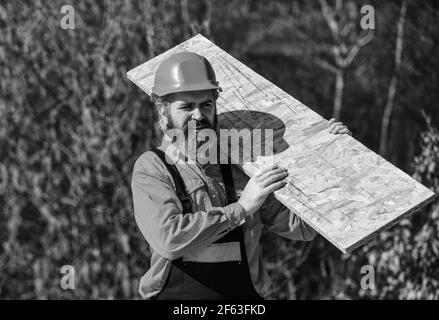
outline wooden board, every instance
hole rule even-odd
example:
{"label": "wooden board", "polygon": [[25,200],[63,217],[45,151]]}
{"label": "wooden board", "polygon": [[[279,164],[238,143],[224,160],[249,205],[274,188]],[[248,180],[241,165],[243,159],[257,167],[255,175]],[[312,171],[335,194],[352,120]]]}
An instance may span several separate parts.
{"label": "wooden board", "polygon": [[[328,121],[218,47],[200,34],[190,39],[128,72],[127,77],[148,94],[150,94],[154,79],[154,75],[159,63],[173,53],[183,51],[192,51],[204,56],[211,62],[223,91],[218,100],[219,125],[224,128],[274,128],[274,161],[287,168],[290,173],[288,186],[274,194],[277,198],[344,253],[350,252],[380,232],[401,220],[433,200],[435,196],[433,192],[348,135],[334,135],[327,132]],[[257,168],[271,156],[267,156],[243,162],[242,168],[251,177]]]}

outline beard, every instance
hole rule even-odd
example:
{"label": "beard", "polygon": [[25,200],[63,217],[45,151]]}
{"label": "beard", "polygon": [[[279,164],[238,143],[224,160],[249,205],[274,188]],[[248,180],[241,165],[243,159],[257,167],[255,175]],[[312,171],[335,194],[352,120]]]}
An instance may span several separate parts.
{"label": "beard", "polygon": [[[211,123],[205,118],[198,121],[193,119],[188,121],[179,129],[183,131],[185,139],[184,140],[185,145],[180,147],[181,151],[185,150],[181,156],[187,159],[189,157],[194,160],[190,155],[196,155],[196,160],[204,164],[210,161],[206,159],[214,160],[210,158],[212,148],[215,148],[215,154],[217,154],[217,140],[213,141],[210,137],[205,137],[204,140],[199,140],[198,135],[201,130],[208,129],[212,130],[215,134],[215,139],[218,135],[218,117],[216,113],[215,114],[213,123]],[[170,115],[168,113],[168,130],[173,129],[178,129],[178,128]],[[213,155],[214,159],[217,157]],[[191,129],[194,132],[190,132]]]}

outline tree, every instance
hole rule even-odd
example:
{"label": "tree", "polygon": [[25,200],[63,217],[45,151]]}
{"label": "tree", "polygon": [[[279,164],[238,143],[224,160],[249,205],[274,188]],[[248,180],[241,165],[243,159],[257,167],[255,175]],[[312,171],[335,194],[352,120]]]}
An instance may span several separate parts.
{"label": "tree", "polygon": [[322,47],[322,51],[328,51],[332,57],[332,62],[319,58],[315,60],[318,65],[335,75],[335,85],[333,105],[333,118],[340,119],[342,109],[345,71],[349,68],[362,47],[368,44],[373,38],[373,33],[370,31],[362,31],[358,33],[356,26],[358,11],[353,2],[348,2],[344,8],[343,4],[343,0],[336,0],[334,9],[330,7],[326,0],[320,0],[321,13],[326,23],[330,30],[332,36],[333,44]]}
{"label": "tree", "polygon": [[407,8],[407,2],[404,0],[401,4],[399,20],[397,26],[396,42],[394,54],[394,70],[390,82],[388,90],[387,99],[382,119],[381,132],[379,152],[382,156],[385,156],[387,152],[388,135],[390,120],[394,107],[397,89],[398,81],[401,72],[402,64],[403,43],[404,39],[404,32],[405,20]]}

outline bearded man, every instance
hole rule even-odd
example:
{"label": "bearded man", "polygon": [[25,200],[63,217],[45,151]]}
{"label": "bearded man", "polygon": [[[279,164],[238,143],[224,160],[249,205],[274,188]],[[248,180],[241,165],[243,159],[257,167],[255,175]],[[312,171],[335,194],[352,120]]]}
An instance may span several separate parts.
{"label": "bearded man", "polygon": [[[196,150],[203,144],[191,138],[190,126],[197,132],[208,129],[218,132],[218,123],[216,101],[221,89],[216,79],[214,70],[206,58],[191,52],[183,52],[172,55],[161,63],[157,70],[151,96],[159,115],[159,124],[164,133],[166,143],[156,149],[143,153],[135,162],[132,179],[132,190],[136,223],[149,245],[151,252],[151,267],[141,279],[139,289],[141,296],[148,299],[206,299],[210,300],[225,299],[237,299],[256,300],[265,298],[271,283],[262,260],[259,241],[263,227],[283,237],[294,240],[310,241],[317,235],[315,231],[274,197],[273,192],[287,186],[287,169],[272,165],[259,171],[250,179],[236,165],[201,161],[188,152],[191,147]],[[351,133],[343,124],[332,119],[328,129],[332,134]],[[182,133],[184,144],[166,140],[171,130],[178,130]],[[184,161],[176,161],[175,153],[179,159]]]}

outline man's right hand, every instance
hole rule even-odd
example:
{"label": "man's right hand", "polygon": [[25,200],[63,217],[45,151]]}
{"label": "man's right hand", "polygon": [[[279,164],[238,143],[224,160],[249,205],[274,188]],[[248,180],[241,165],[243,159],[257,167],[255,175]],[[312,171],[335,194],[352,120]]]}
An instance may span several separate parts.
{"label": "man's right hand", "polygon": [[288,182],[284,180],[288,175],[288,171],[275,165],[263,169],[257,172],[248,182],[242,193],[238,202],[243,208],[247,214],[253,214],[262,206],[269,194],[285,186]]}

